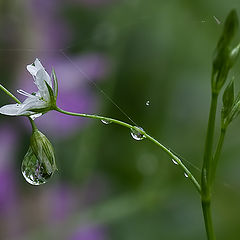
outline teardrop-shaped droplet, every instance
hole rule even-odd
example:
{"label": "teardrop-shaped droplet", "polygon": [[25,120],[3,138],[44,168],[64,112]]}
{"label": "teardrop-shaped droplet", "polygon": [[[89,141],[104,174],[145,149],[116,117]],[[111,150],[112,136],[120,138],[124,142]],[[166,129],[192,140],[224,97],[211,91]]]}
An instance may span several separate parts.
{"label": "teardrop-shaped droplet", "polygon": [[189,177],[187,173],[184,172],[184,175],[187,179]]}
{"label": "teardrop-shaped droplet", "polygon": [[140,131],[137,130],[139,129],[143,131],[145,131],[140,127],[133,127],[135,128],[131,128],[131,136],[136,140],[142,140],[145,138],[145,134],[144,136]]}
{"label": "teardrop-shaped droplet", "polygon": [[43,162],[40,162],[37,158],[33,152],[31,147],[30,147],[23,160],[21,168],[22,173],[26,181],[32,185],[40,185],[45,183],[50,179],[53,174],[54,173],[48,173],[47,169]]}
{"label": "teardrop-shaped droplet", "polygon": [[148,101],[150,100],[146,101],[146,106],[149,106],[150,105],[150,101]]}
{"label": "teardrop-shaped droplet", "polygon": [[107,125],[111,123],[111,121],[107,120],[101,119],[101,122]]}
{"label": "teardrop-shaped droplet", "polygon": [[176,160],[172,159],[172,162],[176,165],[178,165],[178,162]]}

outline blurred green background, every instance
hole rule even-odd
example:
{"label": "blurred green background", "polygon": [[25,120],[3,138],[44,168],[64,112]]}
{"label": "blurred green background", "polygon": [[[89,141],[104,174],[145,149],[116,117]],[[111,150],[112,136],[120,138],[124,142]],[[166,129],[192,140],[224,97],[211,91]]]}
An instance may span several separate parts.
{"label": "blurred green background", "polygon": [[[14,93],[20,88],[30,91],[33,84],[32,77],[26,72],[26,65],[32,63],[37,56],[49,72],[53,66],[59,79],[60,89],[58,104],[67,110],[79,112],[94,113],[119,119],[142,127],[155,138],[187,159],[186,165],[199,177],[203,154],[204,142],[210,97],[210,79],[212,55],[222,29],[222,24],[229,11],[234,8],[239,12],[240,8],[240,1],[218,1],[106,0],[4,0],[0,0],[0,82]],[[136,141],[131,137],[128,130],[113,124],[106,125],[95,120],[77,119],[62,117],[56,113],[48,113],[35,121],[39,128],[51,141],[54,146],[59,170],[46,185],[34,187],[25,182],[20,170],[22,160],[28,148],[31,132],[28,122],[21,118],[0,117],[0,239],[17,239],[31,240],[40,239],[85,240],[143,240],[176,239],[180,240],[205,239],[205,233],[199,196],[190,182],[183,174],[159,148],[146,140]],[[227,135],[218,171],[213,200],[213,217],[218,239],[238,239],[240,235],[239,228],[240,196],[239,119],[231,125]],[[13,101],[2,92],[0,96],[1,106]],[[238,83],[240,62],[238,62],[232,73]]]}

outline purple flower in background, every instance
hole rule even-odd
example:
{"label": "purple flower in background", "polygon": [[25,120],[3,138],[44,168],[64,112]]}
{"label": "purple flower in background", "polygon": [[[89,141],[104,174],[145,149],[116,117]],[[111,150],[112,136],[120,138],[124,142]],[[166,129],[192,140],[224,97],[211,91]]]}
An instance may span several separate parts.
{"label": "purple flower in background", "polygon": [[16,201],[16,195],[15,197],[16,190],[15,181],[15,177],[12,160],[14,159],[14,154],[17,144],[16,145],[17,142],[16,135],[14,131],[10,126],[2,124],[0,130],[1,135],[0,136],[0,144],[1,148],[0,161],[0,213],[3,212],[9,211],[11,209],[11,205]]}
{"label": "purple flower in background", "polygon": [[0,148],[1,152],[0,157],[0,224],[1,228],[0,235],[0,239],[17,239],[16,236],[19,232],[20,227],[20,223],[18,217],[19,211],[18,200],[19,202],[19,197],[17,189],[16,176],[17,176],[15,164],[13,162],[15,159],[15,155],[17,144],[17,137],[16,132],[12,127],[7,124],[1,124],[0,131]]}
{"label": "purple flower in background", "polygon": [[71,0],[72,2],[81,4],[87,7],[95,7],[102,6],[108,4],[109,4],[115,1],[116,3],[116,0]]}
{"label": "purple flower in background", "polygon": [[[59,93],[57,101],[57,105],[61,108],[71,111],[86,113],[92,113],[96,112],[97,106],[96,90],[92,82],[105,78],[110,68],[109,61],[105,55],[97,53],[88,53],[81,55],[68,58],[61,49],[64,49],[72,37],[70,28],[69,28],[61,15],[64,6],[70,2],[62,0],[60,5],[58,0],[42,0],[31,2],[30,6],[32,10],[32,19],[30,19],[32,28],[29,32],[30,36],[28,40],[28,47],[32,45],[34,49],[40,49],[40,52],[35,51],[25,60],[27,64],[37,57],[41,60],[47,71],[51,72],[53,66],[59,82]],[[88,119],[78,118],[51,111],[46,114],[36,121],[38,126],[51,134],[62,137],[67,136],[84,124]],[[29,78],[27,75],[20,77],[19,87],[23,88],[27,91],[34,92],[36,89],[31,88]],[[97,0],[99,3],[104,1]]]}
{"label": "purple flower in background", "polygon": [[56,185],[50,188],[44,192],[43,193],[41,197],[41,202],[43,205],[46,212],[46,215],[48,215],[48,220],[49,220],[51,224],[53,220],[55,222],[60,222],[65,221],[74,213],[79,206],[79,202],[77,193],[77,189],[74,189],[72,186],[62,183],[60,185]]}
{"label": "purple flower in background", "polygon": [[70,238],[70,240],[107,240],[108,238],[106,232],[106,231],[103,227],[94,225],[96,226],[89,226],[83,227],[77,230]]}
{"label": "purple flower in background", "polygon": [[[42,0],[40,1],[31,1],[31,6],[33,15],[32,20],[32,24],[34,28],[32,32],[32,37],[35,43],[37,43],[37,49],[43,49],[47,50],[58,49],[62,48],[69,40],[71,37],[71,32],[69,27],[66,22],[62,18],[60,15],[62,3],[60,5],[58,0]],[[36,35],[39,36],[40,37],[36,37]]]}

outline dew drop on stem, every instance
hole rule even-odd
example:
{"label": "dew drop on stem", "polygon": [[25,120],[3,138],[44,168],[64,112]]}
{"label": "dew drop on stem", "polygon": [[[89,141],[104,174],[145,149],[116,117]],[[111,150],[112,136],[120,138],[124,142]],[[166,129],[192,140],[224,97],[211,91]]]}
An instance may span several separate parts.
{"label": "dew drop on stem", "polygon": [[103,119],[101,119],[101,122],[107,125],[111,123],[111,121]]}
{"label": "dew drop on stem", "polygon": [[176,165],[178,165],[178,162],[176,160],[172,159],[172,162]]}
{"label": "dew drop on stem", "polygon": [[145,131],[140,127],[133,127],[135,128],[131,128],[131,137],[132,135],[133,139],[138,140],[143,140],[145,138],[144,134],[143,134],[138,130]]}

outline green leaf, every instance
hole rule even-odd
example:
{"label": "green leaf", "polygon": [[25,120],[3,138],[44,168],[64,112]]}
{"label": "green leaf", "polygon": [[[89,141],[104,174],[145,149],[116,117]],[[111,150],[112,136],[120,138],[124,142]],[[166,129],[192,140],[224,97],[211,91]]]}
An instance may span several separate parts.
{"label": "green leaf", "polygon": [[222,101],[223,99],[223,103],[222,116],[224,118],[226,118],[228,114],[229,114],[232,109],[232,108],[234,101],[234,84],[233,79],[228,85],[225,90],[223,96]]}
{"label": "green leaf", "polygon": [[50,97],[51,104],[52,106],[56,104],[56,100],[52,89],[50,85],[44,80],[46,85],[47,86]]}
{"label": "green leaf", "polygon": [[54,69],[53,67],[52,72],[54,83],[54,93],[55,99],[57,99],[58,93],[58,82],[56,74]]}

